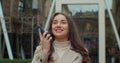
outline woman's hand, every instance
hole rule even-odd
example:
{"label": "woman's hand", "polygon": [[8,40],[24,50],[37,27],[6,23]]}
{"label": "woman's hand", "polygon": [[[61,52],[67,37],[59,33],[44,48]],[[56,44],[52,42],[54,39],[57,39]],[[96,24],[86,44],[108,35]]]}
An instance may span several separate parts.
{"label": "woman's hand", "polygon": [[52,38],[48,32],[49,31],[45,31],[42,35],[41,32],[39,28],[38,32],[39,31],[40,42],[41,42],[43,52],[46,53],[48,53],[50,49],[50,42]]}

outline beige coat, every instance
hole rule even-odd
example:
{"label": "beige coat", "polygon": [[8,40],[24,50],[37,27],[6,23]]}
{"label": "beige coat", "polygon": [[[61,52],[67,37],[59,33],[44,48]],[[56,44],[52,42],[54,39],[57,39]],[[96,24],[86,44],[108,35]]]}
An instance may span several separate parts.
{"label": "beige coat", "polygon": [[[51,63],[82,63],[82,56],[78,53],[74,52],[73,50],[69,49],[69,50],[65,52],[62,58],[59,58],[57,54],[58,53],[53,53],[53,57],[55,61],[56,62],[48,62]],[[32,61],[32,63],[49,63],[47,62],[46,61],[47,56],[48,58],[48,54],[44,54],[42,51],[40,46],[38,46],[35,51],[34,57]]]}

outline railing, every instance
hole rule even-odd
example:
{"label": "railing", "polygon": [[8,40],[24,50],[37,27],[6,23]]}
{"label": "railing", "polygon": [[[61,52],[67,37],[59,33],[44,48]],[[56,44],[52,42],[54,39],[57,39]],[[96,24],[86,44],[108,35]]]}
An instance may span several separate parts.
{"label": "railing", "polygon": [[[25,50],[25,46],[23,49],[23,44],[21,43],[26,42],[24,43],[28,42],[30,45],[28,46],[31,46],[29,50],[31,51],[28,53],[27,54],[31,54],[30,53],[32,54],[28,56],[31,56],[32,59],[33,55],[33,52],[34,54],[33,47],[34,43],[33,45],[34,40],[33,42],[34,38],[33,39],[34,35],[34,30],[33,32],[36,20],[34,19],[37,19],[33,16],[31,17],[20,17],[18,21],[16,21],[16,23],[20,23],[22,25],[12,25],[12,28],[10,30],[12,31],[10,32],[7,31],[9,30],[8,27],[11,27],[11,26],[10,26],[6,24],[7,22],[5,21],[2,22],[2,24],[0,23],[1,26],[2,25],[5,24],[3,25],[7,27],[5,28],[4,29],[6,29],[6,32],[4,32],[3,27],[2,30],[0,26],[0,51],[1,51],[0,56],[1,60],[6,53],[4,55],[4,52],[6,52],[11,55],[10,52],[11,50],[11,52],[13,55],[14,56],[18,58],[25,59],[26,59],[25,53],[26,53]],[[23,34],[27,34],[28,32],[30,35],[31,36],[25,37],[23,35]],[[5,45],[10,48],[10,51],[8,50],[6,51],[4,47],[7,47]],[[5,39],[5,40],[8,39],[9,43],[8,41],[6,45],[3,40]],[[4,19],[5,20],[9,18],[6,18],[0,17],[0,21]],[[4,35],[4,39],[2,37],[3,34],[8,34],[7,35],[7,39],[6,36]],[[12,35],[12,33],[15,33],[17,36]],[[16,44],[18,45],[16,46],[17,45],[14,46],[13,43]],[[11,59],[11,56],[9,56],[9,59]],[[14,23],[7,23],[9,24],[13,24]],[[26,40],[25,42],[23,39],[26,39]],[[27,47],[28,43],[27,45],[26,43],[26,49]],[[27,39],[25,38],[28,38],[29,37],[29,39]],[[10,46],[7,45],[8,43],[9,45]],[[13,51],[16,50],[18,51]],[[14,22],[13,20],[12,22]],[[14,48],[12,47],[16,47]],[[19,58],[18,56],[19,54]],[[18,27],[19,26],[21,27]],[[7,32],[9,33],[6,33]]]}

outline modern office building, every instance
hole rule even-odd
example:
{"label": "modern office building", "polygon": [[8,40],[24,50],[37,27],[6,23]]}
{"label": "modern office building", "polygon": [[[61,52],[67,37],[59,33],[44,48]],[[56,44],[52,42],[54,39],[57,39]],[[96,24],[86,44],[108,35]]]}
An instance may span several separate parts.
{"label": "modern office building", "polygon": [[34,32],[35,27],[39,26],[37,25],[42,25],[46,30],[47,28],[49,23],[49,19],[52,15],[53,13],[58,12],[63,12],[69,15],[74,19],[75,23],[76,23],[80,38],[81,38],[88,49],[89,50],[92,63],[120,63],[120,0],[0,0],[0,25],[0,59],[32,59],[33,57],[34,51],[36,47],[39,43],[38,35]]}

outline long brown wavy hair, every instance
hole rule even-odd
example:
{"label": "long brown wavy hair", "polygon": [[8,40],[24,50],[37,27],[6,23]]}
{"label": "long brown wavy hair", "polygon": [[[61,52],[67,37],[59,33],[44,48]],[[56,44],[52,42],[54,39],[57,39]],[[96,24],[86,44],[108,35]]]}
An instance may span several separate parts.
{"label": "long brown wavy hair", "polygon": [[75,25],[73,19],[69,16],[63,13],[59,12],[55,13],[52,17],[50,21],[50,24],[48,30],[51,35],[52,35],[53,39],[52,38],[51,43],[50,52],[49,50],[50,54],[48,58],[48,62],[53,60],[52,54],[54,51],[53,45],[52,44],[54,40],[54,36],[52,32],[52,28],[51,24],[52,26],[52,22],[54,18],[54,17],[60,14],[65,16],[67,20],[69,28],[68,36],[68,40],[71,42],[72,50],[76,52],[81,54],[83,58],[83,59],[82,63],[90,63],[90,60],[88,51],[84,45],[83,46],[83,42],[82,42],[78,33]]}

